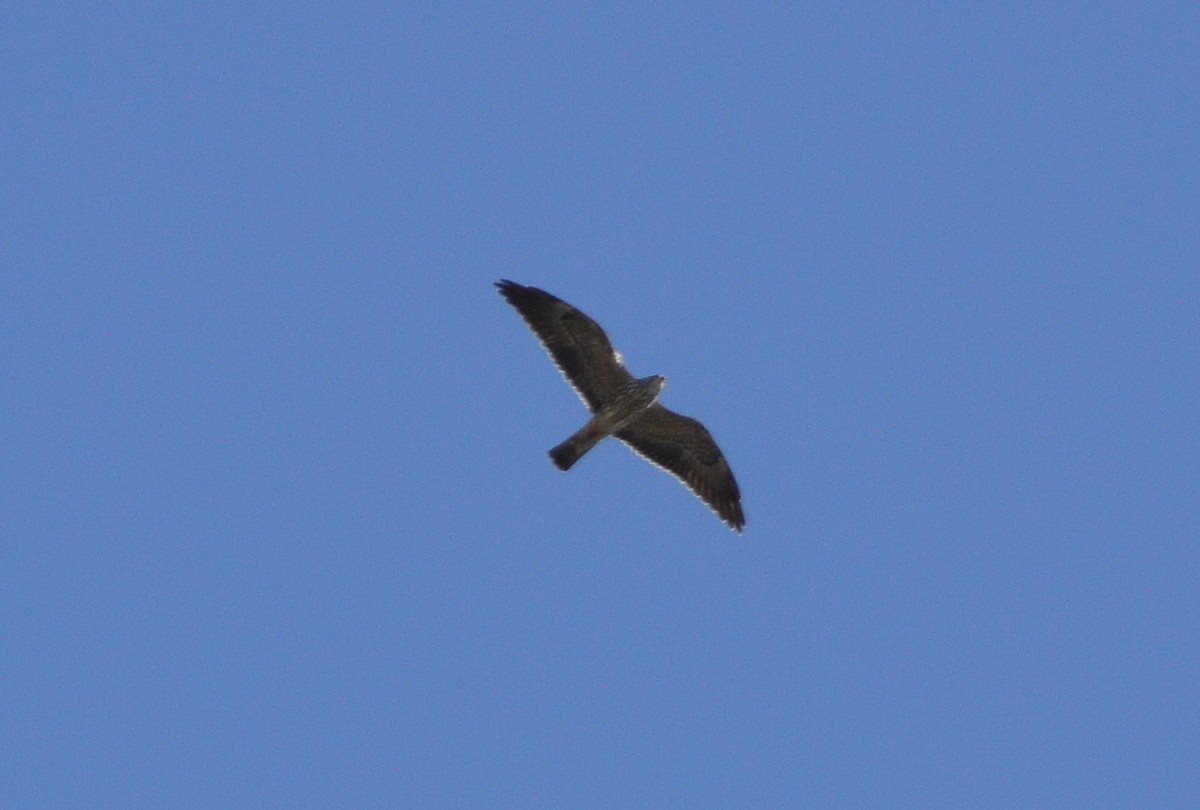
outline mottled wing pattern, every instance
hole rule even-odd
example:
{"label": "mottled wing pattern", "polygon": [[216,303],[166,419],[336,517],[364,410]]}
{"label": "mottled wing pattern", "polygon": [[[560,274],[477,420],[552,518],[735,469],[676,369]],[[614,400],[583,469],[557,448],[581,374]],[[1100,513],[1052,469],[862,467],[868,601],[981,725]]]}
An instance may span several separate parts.
{"label": "mottled wing pattern", "polygon": [[591,410],[595,411],[611,399],[634,379],[621,364],[605,332],[596,322],[571,305],[540,289],[503,280],[495,283],[503,296],[519,313],[543,345],[561,372]]}
{"label": "mottled wing pattern", "polygon": [[729,466],[709,431],[699,421],[674,412],[656,403],[615,435],[646,459],[677,477],[731,527],[740,533],[746,524],[740,501],[740,491]]}

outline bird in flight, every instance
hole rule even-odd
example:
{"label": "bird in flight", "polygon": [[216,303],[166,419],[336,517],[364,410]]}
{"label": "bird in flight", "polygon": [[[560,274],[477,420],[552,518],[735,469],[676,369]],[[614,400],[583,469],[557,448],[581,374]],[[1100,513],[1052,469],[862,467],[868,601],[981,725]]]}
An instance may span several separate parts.
{"label": "bird in flight", "polygon": [[525,321],[568,381],[592,413],[591,419],[572,436],[548,452],[556,467],[565,472],[604,437],[614,435],[637,453],[679,479],[735,531],[741,533],[746,522],[740,502],[740,491],[729,466],[709,431],[698,421],[674,412],[656,403],[667,380],[659,375],[636,379],[624,366],[603,329],[595,321],[571,305],[541,289],[502,279],[494,285]]}

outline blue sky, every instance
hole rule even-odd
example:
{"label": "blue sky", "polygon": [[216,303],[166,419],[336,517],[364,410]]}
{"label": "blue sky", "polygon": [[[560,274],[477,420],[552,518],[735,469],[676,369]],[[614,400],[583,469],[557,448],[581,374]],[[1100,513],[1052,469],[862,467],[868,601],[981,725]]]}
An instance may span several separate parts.
{"label": "blue sky", "polygon": [[[1185,807],[1200,796],[1200,352],[1200,11],[1187,3],[939,4],[166,4],[20,4],[0,24],[0,231],[2,340],[0,794],[5,807]],[[587,414],[491,283],[503,276],[550,290],[601,321],[635,374],[668,376],[664,405],[702,419],[721,443],[743,489],[747,532],[738,538],[673,480],[610,441],[563,475],[545,457]]]}

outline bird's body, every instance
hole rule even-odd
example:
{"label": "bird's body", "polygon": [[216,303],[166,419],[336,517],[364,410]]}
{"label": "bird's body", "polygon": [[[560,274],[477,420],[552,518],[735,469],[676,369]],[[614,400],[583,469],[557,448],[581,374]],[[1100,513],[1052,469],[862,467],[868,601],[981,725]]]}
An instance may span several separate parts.
{"label": "bird's body", "polygon": [[613,400],[594,412],[593,418],[576,433],[548,453],[559,470],[566,471],[584,454],[602,439],[615,433],[626,426],[640,414],[656,402],[665,384],[665,378],[657,375],[641,379],[633,380],[629,385],[623,386]]}
{"label": "bird's body", "polygon": [[560,470],[566,470],[603,438],[612,434],[652,463],[677,477],[736,531],[741,532],[745,524],[738,486],[728,465],[711,435],[700,422],[669,410],[657,403],[666,379],[658,375],[636,379],[624,367],[601,326],[576,308],[540,289],[505,280],[496,284],[504,298],[516,309],[549,353],[551,358],[594,415],[578,432],[550,451],[551,459]]}

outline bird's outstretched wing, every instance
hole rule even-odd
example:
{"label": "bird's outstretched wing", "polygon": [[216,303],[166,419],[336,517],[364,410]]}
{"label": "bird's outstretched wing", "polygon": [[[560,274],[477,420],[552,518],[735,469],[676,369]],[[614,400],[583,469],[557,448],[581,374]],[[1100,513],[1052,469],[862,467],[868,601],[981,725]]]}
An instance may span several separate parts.
{"label": "bird's outstretched wing", "polygon": [[733,529],[740,533],[746,523],[740,502],[740,491],[730,468],[712,436],[699,421],[676,413],[655,403],[630,423],[616,432],[616,436],[644,458],[677,477]]}
{"label": "bird's outstretched wing", "polygon": [[496,285],[502,295],[519,313],[550,355],[555,364],[590,409],[595,411],[611,400],[634,379],[622,365],[605,332],[596,322],[576,308],[545,291],[502,279]]}

